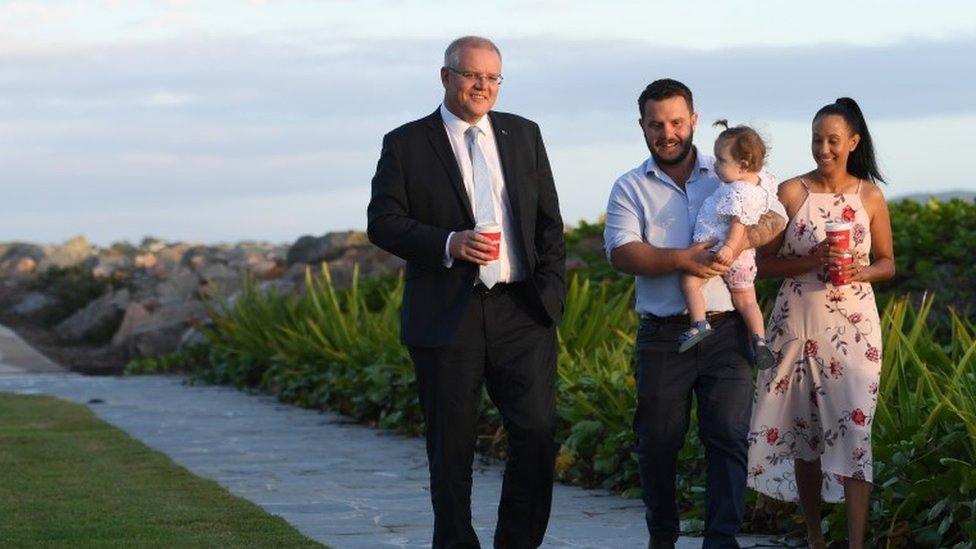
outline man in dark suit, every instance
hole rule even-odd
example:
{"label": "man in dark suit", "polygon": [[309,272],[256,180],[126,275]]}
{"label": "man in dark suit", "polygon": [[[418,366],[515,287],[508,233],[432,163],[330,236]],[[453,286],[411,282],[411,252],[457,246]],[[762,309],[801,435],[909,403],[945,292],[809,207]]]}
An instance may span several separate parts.
{"label": "man in dark suit", "polygon": [[[368,236],[374,244],[406,260],[405,285],[401,314],[401,337],[414,362],[426,430],[434,521],[433,547],[479,547],[471,522],[470,499],[473,455],[483,383],[504,420],[509,447],[494,542],[496,547],[536,547],[542,543],[550,512],[555,451],[556,326],[562,311],[565,292],[565,253],[562,221],[551,171],[538,125],[519,116],[492,111],[502,79],[500,51],[489,39],[467,35],[449,44],[440,74],[445,93],[442,105],[433,114],[395,129],[384,137],[368,210]],[[497,260],[492,241],[473,229],[484,222],[502,226]]]}

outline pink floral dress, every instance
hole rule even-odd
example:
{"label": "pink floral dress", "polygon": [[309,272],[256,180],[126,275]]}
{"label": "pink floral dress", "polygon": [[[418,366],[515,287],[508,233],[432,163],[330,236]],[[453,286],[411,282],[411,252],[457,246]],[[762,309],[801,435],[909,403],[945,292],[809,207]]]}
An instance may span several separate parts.
{"label": "pink floral dress", "polygon": [[[759,373],[749,438],[748,485],[761,493],[787,502],[798,499],[793,466],[795,457],[810,461],[820,458],[823,472],[822,497],[827,502],[843,501],[844,476],[872,481],[871,426],[877,401],[882,339],[879,316],[871,284],[865,282],[833,287],[826,270],[814,271],[783,280],[766,332],[779,365]],[[855,194],[808,193],[806,200],[788,224],[780,257],[796,257],[811,253],[814,246],[825,238],[825,224],[836,220],[852,223],[851,246],[860,253],[862,264],[866,264],[871,245],[869,217],[860,200],[860,183]]]}

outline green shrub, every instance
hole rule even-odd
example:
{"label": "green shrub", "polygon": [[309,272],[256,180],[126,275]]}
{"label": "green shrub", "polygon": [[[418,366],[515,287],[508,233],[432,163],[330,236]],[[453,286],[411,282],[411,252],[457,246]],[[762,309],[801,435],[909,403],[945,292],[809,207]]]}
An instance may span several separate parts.
{"label": "green shrub", "polygon": [[210,366],[210,346],[205,344],[197,344],[184,347],[177,352],[155,357],[140,358],[132,360],[125,365],[124,373],[130,375],[162,374],[173,373],[192,373],[204,370]]}

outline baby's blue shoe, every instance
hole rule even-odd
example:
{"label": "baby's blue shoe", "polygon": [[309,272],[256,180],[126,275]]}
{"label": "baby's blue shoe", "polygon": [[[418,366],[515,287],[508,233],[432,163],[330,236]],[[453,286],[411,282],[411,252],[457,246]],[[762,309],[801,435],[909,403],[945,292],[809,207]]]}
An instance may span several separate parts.
{"label": "baby's blue shoe", "polygon": [[775,366],[776,362],[774,354],[769,348],[765,339],[757,334],[753,334],[752,347],[753,356],[755,365],[758,369],[763,370],[771,368]]}
{"label": "baby's blue shoe", "polygon": [[679,350],[682,353],[690,349],[714,332],[707,320],[703,320],[694,323],[690,328],[678,336]]}

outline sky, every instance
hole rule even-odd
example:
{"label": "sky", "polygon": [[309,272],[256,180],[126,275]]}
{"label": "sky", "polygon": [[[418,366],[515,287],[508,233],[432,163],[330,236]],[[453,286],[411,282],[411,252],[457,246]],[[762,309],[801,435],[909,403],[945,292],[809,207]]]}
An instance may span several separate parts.
{"label": "sky", "polygon": [[521,114],[541,124],[567,224],[599,218],[614,180],[648,156],[637,122],[636,98],[650,80],[677,77],[692,88],[701,122],[694,140],[708,151],[717,132],[709,126],[717,117],[755,126],[770,143],[769,168],[782,179],[811,169],[809,122],[815,110],[842,95],[858,99],[874,137],[889,197],[955,190],[976,191],[976,179],[957,163],[973,154],[976,120],[976,5],[971,1],[835,1],[591,2],[524,1],[483,3],[379,1],[173,0],[0,1],[0,241],[60,242],[80,233],[101,245],[148,236],[198,242],[253,240],[290,243],[302,235],[365,228],[365,208],[383,134],[397,126],[432,112],[444,97],[438,74],[446,44],[458,35],[479,34],[492,38],[502,50],[504,82],[495,109]]}

